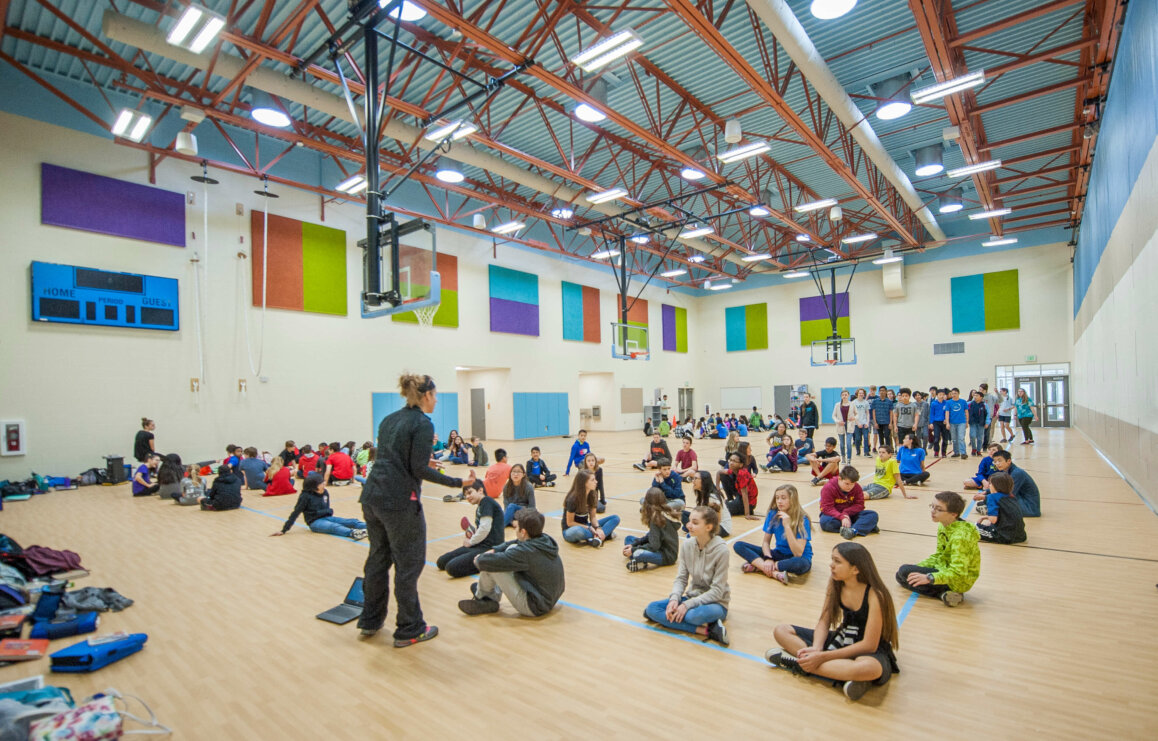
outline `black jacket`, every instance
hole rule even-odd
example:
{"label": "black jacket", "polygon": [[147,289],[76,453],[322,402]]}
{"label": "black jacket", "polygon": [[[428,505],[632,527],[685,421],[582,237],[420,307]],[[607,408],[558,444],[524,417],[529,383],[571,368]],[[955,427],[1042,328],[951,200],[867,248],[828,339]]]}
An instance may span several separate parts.
{"label": "black jacket", "polygon": [[238,509],[242,504],[241,481],[233,472],[216,477],[207,495],[209,502],[216,510]]}
{"label": "black jacket", "polygon": [[421,484],[423,479],[454,488],[462,488],[462,479],[449,477],[429,467],[433,445],[434,428],[432,422],[418,407],[407,406],[385,417],[379,427],[377,455],[369,477],[363,486],[360,502],[389,510],[400,510],[421,497]]}
{"label": "black jacket", "polygon": [[810,401],[800,407],[801,421],[800,426],[805,427],[817,427],[819,423],[819,416],[818,409],[815,403]]}
{"label": "black jacket", "polygon": [[282,528],[283,533],[288,532],[299,515],[304,515],[304,519],[307,525],[321,518],[333,516],[333,511],[330,505],[328,491],[321,494],[314,492],[307,492],[303,490],[300,494],[293,511]]}
{"label": "black jacket", "polygon": [[481,554],[477,559],[479,571],[502,572],[511,572],[526,592],[528,607],[537,616],[545,614],[551,610],[564,592],[565,586],[563,565],[560,559],[556,541],[546,533],[526,541],[512,540],[497,546],[494,551]]}

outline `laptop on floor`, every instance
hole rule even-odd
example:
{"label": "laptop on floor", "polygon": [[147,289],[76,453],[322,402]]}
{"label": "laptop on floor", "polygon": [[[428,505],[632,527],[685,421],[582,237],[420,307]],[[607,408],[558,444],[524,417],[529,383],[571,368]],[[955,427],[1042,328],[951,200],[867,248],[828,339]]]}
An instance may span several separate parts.
{"label": "laptop on floor", "polygon": [[317,615],[318,619],[341,625],[343,625],[360,617],[362,613],[364,604],[363,585],[363,577],[356,577],[351,585],[343,603]]}

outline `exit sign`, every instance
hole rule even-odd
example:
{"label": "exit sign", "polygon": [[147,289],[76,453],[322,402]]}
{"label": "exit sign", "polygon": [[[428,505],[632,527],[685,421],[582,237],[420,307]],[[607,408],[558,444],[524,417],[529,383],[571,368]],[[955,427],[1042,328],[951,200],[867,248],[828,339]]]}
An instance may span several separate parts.
{"label": "exit sign", "polygon": [[1036,355],[1027,355],[1025,359],[1027,363],[1028,362],[1036,362],[1037,358]]}

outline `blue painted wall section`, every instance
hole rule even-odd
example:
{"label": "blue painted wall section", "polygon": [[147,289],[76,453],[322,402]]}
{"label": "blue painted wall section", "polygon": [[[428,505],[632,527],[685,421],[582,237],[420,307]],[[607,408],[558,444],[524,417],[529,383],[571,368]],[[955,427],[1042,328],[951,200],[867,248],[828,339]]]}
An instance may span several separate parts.
{"label": "blue painted wall section", "polygon": [[1147,0],[1129,3],[1114,66],[1094,157],[1074,262],[1074,314],[1077,315],[1109,239],[1133,190],[1146,159],[1158,136],[1158,29],[1158,2]]}
{"label": "blue painted wall section", "polygon": [[569,434],[568,393],[537,393],[521,392],[513,394],[513,422],[515,439],[523,439],[552,436],[564,436]]}
{"label": "blue painted wall section", "polygon": [[[435,410],[432,414],[427,415],[432,421],[439,439],[445,443],[450,430],[458,428],[458,400],[457,393],[439,391],[438,400]],[[378,429],[382,420],[389,414],[403,407],[403,399],[396,391],[387,393],[372,393],[372,416],[371,441],[377,446]]]}

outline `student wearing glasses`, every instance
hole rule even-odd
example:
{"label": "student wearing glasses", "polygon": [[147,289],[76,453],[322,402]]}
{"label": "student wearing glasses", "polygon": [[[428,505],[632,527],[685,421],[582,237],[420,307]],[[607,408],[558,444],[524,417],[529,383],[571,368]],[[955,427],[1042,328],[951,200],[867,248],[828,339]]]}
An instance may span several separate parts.
{"label": "student wearing glasses", "polygon": [[930,506],[932,522],[937,523],[937,546],[934,554],[916,564],[901,565],[896,574],[896,580],[900,585],[920,594],[939,598],[946,606],[955,607],[961,603],[964,594],[975,584],[980,572],[979,534],[972,524],[961,518],[966,502],[958,493],[945,491],[937,494]]}

